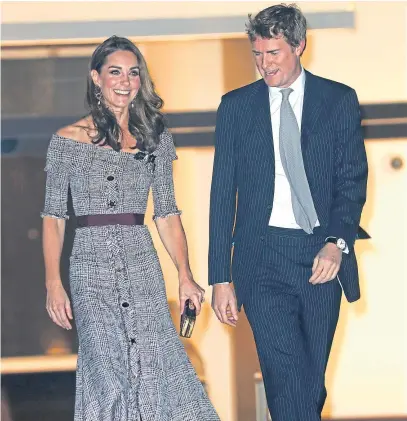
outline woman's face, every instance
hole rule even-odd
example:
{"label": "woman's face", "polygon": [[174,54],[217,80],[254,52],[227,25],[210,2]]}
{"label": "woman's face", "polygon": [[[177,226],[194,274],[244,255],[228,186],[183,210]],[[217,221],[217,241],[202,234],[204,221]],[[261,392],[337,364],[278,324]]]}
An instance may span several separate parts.
{"label": "woman's face", "polygon": [[95,69],[90,72],[94,83],[101,88],[104,104],[115,112],[121,112],[128,107],[137,94],[141,84],[140,77],[140,71],[137,58],[131,51],[117,51],[107,56],[105,64],[102,67],[99,74]]}

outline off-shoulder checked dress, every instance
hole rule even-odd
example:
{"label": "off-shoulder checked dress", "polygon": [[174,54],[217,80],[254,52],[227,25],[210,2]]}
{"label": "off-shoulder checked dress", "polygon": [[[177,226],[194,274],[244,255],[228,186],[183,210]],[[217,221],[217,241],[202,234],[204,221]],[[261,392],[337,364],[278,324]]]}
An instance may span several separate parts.
{"label": "off-shoulder checked dress", "polygon": [[[187,356],[171,318],[167,302],[164,280],[156,251],[146,225],[104,225],[77,228],[70,260],[70,284],[75,321],[79,338],[76,391],[75,421],[220,421]],[[157,218],[180,213],[175,202],[171,162],[176,158],[172,135],[164,130],[154,154],[154,163],[148,154],[144,159],[127,152],[119,152],[92,144],[82,143],[56,135],[52,136],[47,153],[46,168],[47,175],[45,205],[42,215],[67,219],[67,194],[70,187],[75,215],[134,213],[145,214],[150,186],[153,192],[154,212]]]}

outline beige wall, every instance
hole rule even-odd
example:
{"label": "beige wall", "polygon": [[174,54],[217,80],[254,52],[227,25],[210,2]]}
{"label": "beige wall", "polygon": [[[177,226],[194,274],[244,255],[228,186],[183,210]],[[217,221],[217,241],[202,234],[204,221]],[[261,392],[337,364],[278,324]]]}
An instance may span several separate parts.
{"label": "beige wall", "polygon": [[[203,358],[209,395],[219,413],[222,420],[229,421],[235,420],[235,407],[234,380],[232,354],[232,338],[224,327],[218,323],[210,308],[210,296],[211,290],[207,285],[207,268],[208,222],[209,212],[208,205],[213,155],[213,148],[182,148],[177,151],[179,159],[175,164],[175,177],[178,205],[183,211],[183,220],[189,244],[191,264],[197,281],[208,291],[204,314],[199,321],[192,340]],[[165,100],[167,111],[209,110],[215,108],[224,90],[224,74],[222,42],[218,40],[203,40],[194,42],[155,43],[146,45],[145,56],[150,68],[159,93]],[[176,274],[169,259],[162,257],[165,274],[172,273],[167,279],[171,279],[168,291],[170,299],[177,300]],[[160,244],[160,257],[165,255],[165,251]],[[159,245],[159,239],[155,235],[155,243]]]}
{"label": "beige wall", "polygon": [[[177,151],[179,159],[174,165],[174,172],[177,202],[179,207],[183,212],[182,218],[188,241],[191,267],[197,282],[207,291],[206,298],[201,315],[194,330],[193,337],[188,341],[192,343],[202,361],[203,372],[207,385],[207,391],[222,420],[227,421],[235,421],[235,411],[236,407],[234,389],[233,361],[231,359],[233,342],[226,330],[213,315],[210,306],[211,291],[207,284],[207,268],[206,259],[208,243],[208,202],[213,156],[213,148],[203,148],[198,150],[194,148],[182,148]],[[177,273],[160,240],[154,225],[150,223],[153,239],[158,251],[167,284],[167,292],[169,300],[178,303],[178,296]],[[148,216],[152,214],[152,203],[150,202],[147,212]]]}
{"label": "beige wall", "polygon": [[[374,238],[357,244],[363,296],[362,300],[353,305],[344,304],[327,376],[330,395],[325,413],[334,417],[377,415],[407,415],[407,364],[405,356],[407,301],[406,292],[407,270],[406,247],[407,229],[405,219],[407,212],[406,192],[407,138],[402,140],[368,141],[367,148],[370,170],[368,199],[361,223]],[[362,103],[407,101],[407,2],[367,2],[313,3],[301,3],[304,11],[354,8],[357,26],[353,29],[322,30],[310,31],[308,47],[304,57],[304,65],[314,73],[346,83],[355,88]],[[176,192],[189,242],[191,263],[196,279],[208,292],[204,312],[199,321],[192,342],[202,358],[209,394],[223,421],[236,421],[235,375],[233,361],[233,338],[230,330],[220,325],[212,314],[209,306],[211,289],[207,286],[208,204],[213,155],[213,148],[178,148],[179,159],[175,164]],[[247,41],[242,38],[230,40],[210,39],[150,43],[146,42],[142,47],[158,89],[166,104],[166,111],[216,110],[222,93],[256,79]],[[11,23],[37,21],[179,17],[240,14],[252,12],[270,4],[257,2],[209,3],[143,3],[139,2],[113,3],[65,3],[63,14],[61,2],[25,3],[23,10],[18,3],[2,3],[2,20]],[[151,223],[152,229],[166,277],[169,300],[177,300],[176,273]],[[393,156],[401,156],[405,165],[398,172],[388,164]]]}
{"label": "beige wall", "polygon": [[[407,69],[406,2],[360,2],[297,2],[304,11],[355,10],[356,27],[352,29],[333,29],[310,31],[308,48],[304,57],[304,63],[311,71],[355,87],[362,102],[401,101],[407,97]],[[1,23],[21,23],[28,22],[141,19],[244,15],[272,4],[267,2],[154,2],[140,2],[136,1],[122,2],[25,2],[23,7],[21,2],[3,2],[1,6]],[[211,46],[206,45],[203,51],[196,50],[194,55],[201,55],[212,62],[216,63],[220,41],[215,40]],[[166,51],[177,55],[182,59],[181,52],[184,47],[177,45]],[[213,91],[213,99],[209,105],[217,107],[217,85]],[[196,100],[184,104],[187,109],[199,107]],[[179,64],[178,59],[172,65],[174,69]],[[215,64],[214,72],[219,71],[219,66]],[[382,29],[390,25],[391,31]],[[204,80],[208,81],[209,75],[205,75]],[[220,79],[212,78],[215,83]],[[205,91],[203,97],[209,97]]]}
{"label": "beige wall", "polygon": [[[310,51],[306,51],[305,59],[310,70],[325,77],[339,81],[354,87],[357,91],[361,102],[384,102],[405,101],[407,97],[407,43],[406,28],[407,2],[357,2],[355,5],[356,29],[344,29],[316,31],[310,33]],[[383,35],[382,29],[384,22],[392,28],[388,36]]]}
{"label": "beige wall", "polygon": [[[367,142],[367,149],[370,171],[368,187],[368,199],[362,218],[362,224],[372,236],[372,240],[359,242],[356,247],[359,262],[363,299],[353,305],[344,303],[328,377],[332,395],[332,413],[344,416],[385,415],[407,415],[407,360],[406,336],[407,328],[406,294],[407,268],[406,254],[407,246],[407,225],[406,221],[407,209],[407,175],[406,171],[407,155],[407,138],[403,140]],[[391,160],[395,157],[402,157],[405,166],[400,170],[392,169]]]}

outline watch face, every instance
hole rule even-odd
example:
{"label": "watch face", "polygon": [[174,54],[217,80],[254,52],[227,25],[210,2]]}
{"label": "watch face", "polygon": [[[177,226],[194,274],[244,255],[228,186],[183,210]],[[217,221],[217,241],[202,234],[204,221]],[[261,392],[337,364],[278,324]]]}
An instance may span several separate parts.
{"label": "watch face", "polygon": [[344,250],[346,247],[346,243],[344,239],[339,238],[337,241],[337,247],[342,250]]}

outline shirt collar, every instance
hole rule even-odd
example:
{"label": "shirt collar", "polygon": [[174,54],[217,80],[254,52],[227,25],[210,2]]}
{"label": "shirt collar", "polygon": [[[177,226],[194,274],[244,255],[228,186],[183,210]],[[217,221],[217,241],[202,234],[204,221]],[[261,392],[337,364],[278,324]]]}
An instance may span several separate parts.
{"label": "shirt collar", "polygon": [[[300,69],[302,69],[300,74],[296,80],[289,86],[293,91],[290,96],[290,98],[292,97],[293,99],[298,97],[304,94],[305,80],[306,77],[305,72],[303,67]],[[282,88],[273,87],[269,87],[269,91],[270,99],[272,100],[279,96],[279,94]]]}

